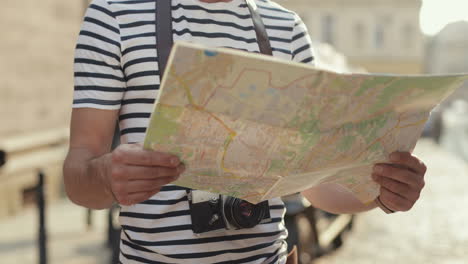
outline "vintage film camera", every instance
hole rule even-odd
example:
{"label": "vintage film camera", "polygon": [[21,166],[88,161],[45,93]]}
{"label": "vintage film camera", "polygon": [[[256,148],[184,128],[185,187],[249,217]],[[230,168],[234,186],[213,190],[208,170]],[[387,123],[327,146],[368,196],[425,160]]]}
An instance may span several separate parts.
{"label": "vintage film camera", "polygon": [[192,228],[194,233],[198,234],[220,229],[228,229],[226,230],[251,228],[262,223],[267,223],[271,221],[268,200],[255,205],[243,200],[236,198],[197,190],[193,190],[188,193],[189,200],[192,223]]}

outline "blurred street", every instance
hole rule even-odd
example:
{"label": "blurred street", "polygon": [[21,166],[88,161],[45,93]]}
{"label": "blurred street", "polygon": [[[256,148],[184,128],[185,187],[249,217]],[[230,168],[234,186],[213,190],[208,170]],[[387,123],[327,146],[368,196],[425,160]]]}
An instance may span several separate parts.
{"label": "blurred street", "polygon": [[344,246],[334,254],[321,259],[317,264],[341,264],[400,263],[449,264],[468,263],[468,230],[466,226],[468,219],[468,165],[458,158],[444,151],[432,142],[424,140],[419,142],[415,152],[427,164],[426,185],[420,200],[410,212],[388,215],[376,210],[358,216],[352,231],[345,239]]}
{"label": "blurred street", "polygon": [[[421,199],[412,211],[388,216],[377,210],[360,215],[356,219],[353,229],[345,238],[343,247],[331,255],[324,257],[313,263],[322,264],[331,264],[404,263],[424,263],[449,264],[468,263],[468,230],[464,227],[468,219],[468,191],[468,166],[461,160],[446,152],[429,140],[423,140],[418,144],[416,152],[426,163],[428,167],[426,178],[427,185]],[[73,205],[66,201],[60,201],[49,206],[47,216],[49,235],[48,251],[50,264],[97,264],[108,263],[109,252],[106,248],[106,214],[102,211],[93,214],[94,224],[92,230],[86,231],[85,216],[86,210]],[[20,214],[0,222],[0,263],[38,263],[36,245],[37,215],[34,208],[29,208]]]}

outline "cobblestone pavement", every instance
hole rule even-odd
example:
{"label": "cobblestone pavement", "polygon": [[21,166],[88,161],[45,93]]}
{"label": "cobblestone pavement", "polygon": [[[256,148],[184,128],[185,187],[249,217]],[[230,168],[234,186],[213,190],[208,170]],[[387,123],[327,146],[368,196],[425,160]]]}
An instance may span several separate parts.
{"label": "cobblestone pavement", "polygon": [[426,185],[420,200],[410,212],[388,215],[376,210],[358,216],[352,232],[346,236],[343,247],[333,254],[322,258],[313,264],[368,264],[372,263],[387,264],[407,264],[461,264],[468,263],[468,168],[467,164],[442,150],[431,141],[423,140],[417,145],[416,154],[427,164]]}
{"label": "cobblestone pavement", "polygon": [[[461,264],[468,263],[468,228],[465,227],[468,220],[468,167],[460,160],[445,152],[429,141],[421,141],[418,145],[416,152],[427,164],[429,169],[426,178],[427,184],[421,199],[412,211],[388,216],[377,210],[357,216],[352,232],[345,237],[343,247],[333,254],[320,259],[313,264],[368,264],[372,263],[387,264]],[[95,212],[93,216],[94,224],[93,228],[87,232],[85,222],[85,210],[65,200],[51,204],[48,209],[47,221],[49,234],[49,264],[108,264],[109,253],[104,244],[106,240],[106,215],[104,211]],[[37,215],[34,208],[28,208],[19,215],[0,222],[0,264],[22,264],[37,263],[36,235],[37,231]]]}

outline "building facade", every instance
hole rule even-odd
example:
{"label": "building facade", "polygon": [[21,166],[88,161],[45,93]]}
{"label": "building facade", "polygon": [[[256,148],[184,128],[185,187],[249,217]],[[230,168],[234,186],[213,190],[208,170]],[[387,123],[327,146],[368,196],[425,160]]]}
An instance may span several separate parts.
{"label": "building facade", "polygon": [[5,136],[37,132],[56,128],[69,126],[73,88],[73,56],[82,17],[81,3],[77,1],[35,0],[26,0],[24,1],[3,1],[0,10],[0,30],[2,34],[0,45],[0,74],[3,78],[0,87],[0,119],[2,123],[0,127],[0,135]]}
{"label": "building facade", "polygon": [[[436,35],[428,41],[426,68],[427,73],[434,74],[445,74],[468,73],[468,21],[459,21],[447,25]],[[444,102],[444,106],[449,104],[456,99],[462,99],[468,102],[468,82],[466,82],[464,86],[456,91],[450,96],[449,100]]]}
{"label": "building facade", "polygon": [[424,38],[419,25],[419,12],[422,4],[420,0],[275,0],[280,4],[296,12],[301,16],[308,27],[310,35],[315,42],[322,42],[330,44],[347,57],[351,64],[362,66],[371,72],[392,73],[422,73],[424,69]]}
{"label": "building facade", "polygon": [[459,21],[447,25],[436,35],[428,41],[427,58],[428,58],[426,68],[427,72],[436,74],[451,73],[461,73],[468,72],[468,21]]}

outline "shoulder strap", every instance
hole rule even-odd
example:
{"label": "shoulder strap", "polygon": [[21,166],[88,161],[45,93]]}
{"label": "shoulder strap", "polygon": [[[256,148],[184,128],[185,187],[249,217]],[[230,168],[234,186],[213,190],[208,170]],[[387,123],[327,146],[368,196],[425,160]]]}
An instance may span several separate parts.
{"label": "shoulder strap", "polygon": [[[170,51],[173,45],[172,26],[172,21],[171,0],[156,0],[156,8],[155,12],[156,18],[156,44],[158,55],[160,75],[162,78],[166,67]],[[273,55],[272,49],[264,23],[258,11],[258,7],[255,2],[255,0],[245,0],[249,9],[253,21],[259,47],[262,54],[269,55]]]}
{"label": "shoulder strap", "polygon": [[171,49],[173,45],[172,24],[171,0],[156,0],[156,12],[156,45],[158,54],[159,68],[161,80],[164,73],[169,56]]}
{"label": "shoulder strap", "polygon": [[257,41],[260,49],[260,52],[263,54],[272,56],[273,54],[271,46],[266,29],[260,14],[258,11],[258,7],[255,2],[255,0],[246,0],[246,2],[250,11],[257,37]]}

